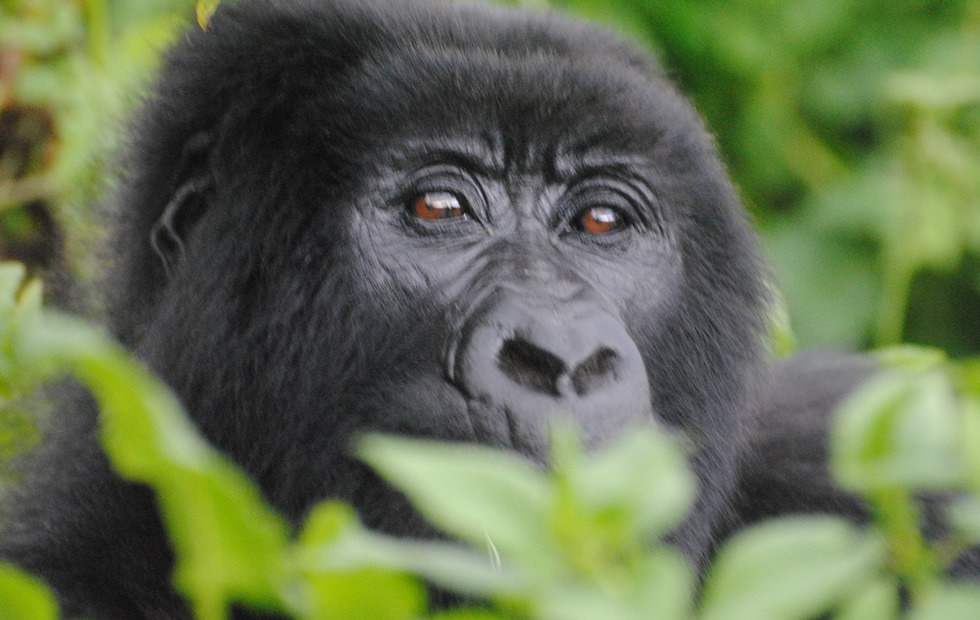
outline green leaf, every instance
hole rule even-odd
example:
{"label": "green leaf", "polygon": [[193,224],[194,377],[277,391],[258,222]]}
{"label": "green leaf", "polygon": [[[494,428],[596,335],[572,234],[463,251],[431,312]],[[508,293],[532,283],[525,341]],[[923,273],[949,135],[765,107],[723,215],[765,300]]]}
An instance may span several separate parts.
{"label": "green leaf", "polygon": [[456,445],[391,437],[369,436],[359,442],[359,453],[364,460],[411,499],[420,512],[437,527],[478,547],[494,547],[504,556],[525,564],[527,568],[552,573],[559,570],[556,549],[544,524],[550,500],[549,488],[543,473],[531,463],[516,455],[473,445]]}
{"label": "green leaf", "polygon": [[958,406],[949,381],[939,372],[912,374],[901,372],[887,372],[874,378],[842,405],[831,428],[831,464],[836,477],[848,488],[865,493],[896,487],[904,487],[912,490],[946,488],[962,482],[964,470],[959,450]]}
{"label": "green leaf", "polygon": [[198,0],[196,8],[196,15],[198,23],[203,30],[207,30],[210,25],[210,19],[216,10],[220,0]]}
{"label": "green leaf", "polygon": [[487,598],[520,596],[532,591],[537,582],[530,580],[524,573],[505,565],[501,565],[498,558],[451,544],[434,542],[422,543],[388,539],[386,553],[390,564],[422,577],[426,580],[451,591],[467,595]]}
{"label": "green leaf", "polygon": [[[962,392],[970,397],[975,402],[980,403],[980,358],[973,358],[960,361],[955,367],[955,371],[957,375],[958,386]],[[980,281],[977,281],[977,288],[980,289]]]}
{"label": "green leaf", "polygon": [[908,615],[908,620],[975,620],[980,617],[980,587],[975,585],[957,584],[946,584],[935,588],[922,597]]}
{"label": "green leaf", "polygon": [[773,300],[769,306],[766,318],[768,339],[767,340],[768,348],[773,357],[778,358],[788,357],[797,350],[796,337],[793,330],[791,317],[784,294],[780,288],[773,282],[769,282],[767,287]]}
{"label": "green leaf", "polygon": [[431,620],[513,620],[513,617],[508,615],[501,615],[497,613],[481,609],[470,609],[458,608],[453,610],[435,614],[431,616]]}
{"label": "green leaf", "polygon": [[893,581],[883,578],[878,578],[868,584],[842,605],[837,614],[834,615],[835,620],[895,620],[899,618],[900,602],[899,589]]}
{"label": "green leaf", "polygon": [[54,620],[59,618],[58,607],[53,597],[47,588],[41,582],[13,567],[5,564],[0,564],[0,618],[7,620]]}
{"label": "green leaf", "polygon": [[349,505],[334,501],[326,501],[315,506],[306,519],[298,540],[301,547],[314,547],[332,543],[342,536],[360,528],[356,512]]}
{"label": "green leaf", "polygon": [[194,602],[200,618],[224,618],[225,607],[229,601],[240,601],[272,610],[280,609],[282,590],[287,574],[282,554],[286,541],[286,529],[281,521],[265,504],[249,480],[239,471],[223,461],[214,461],[205,471],[195,472],[169,470],[170,475],[182,477],[182,481],[168,484],[158,478],[154,481],[178,556],[174,580]]}
{"label": "green leaf", "polygon": [[980,498],[971,495],[970,497],[958,498],[952,505],[949,510],[949,515],[951,523],[957,532],[966,540],[973,544],[980,544]]}
{"label": "green leaf", "polygon": [[534,618],[569,620],[646,620],[636,610],[632,609],[623,601],[615,598],[597,589],[567,584],[563,584],[536,596],[538,603]]}
{"label": "green leaf", "polygon": [[426,605],[426,594],[424,588],[413,578],[386,570],[366,568],[349,572],[316,573],[309,576],[310,612],[300,617],[315,620],[326,618],[333,620],[361,620],[368,618],[375,620],[411,620],[419,618]]}
{"label": "green leaf", "polygon": [[22,330],[14,348],[17,359],[29,367],[45,363],[58,363],[66,366],[91,389],[101,407],[101,432],[103,444],[115,468],[128,478],[153,485],[177,552],[176,582],[188,596],[199,618],[221,620],[231,601],[242,601],[273,609],[278,608],[286,568],[281,554],[288,538],[285,523],[267,507],[253,484],[199,436],[183,412],[175,396],[150,374],[130,360],[124,351],[100,332],[75,319],[46,312],[43,319]]}
{"label": "green leaf", "polygon": [[[859,343],[873,320],[879,286],[873,253],[864,247],[818,230],[814,223],[803,220],[790,221],[785,219],[767,229],[765,250],[777,278],[783,287],[796,344],[801,348],[830,342]],[[802,211],[803,215],[812,215],[812,209]],[[845,305],[840,302],[844,299],[849,300]]]}
{"label": "green leaf", "polygon": [[980,444],[980,396],[973,394],[966,394],[961,401],[961,416],[962,430],[960,442],[960,450],[965,460],[965,472],[967,488],[975,494],[980,495],[980,452],[977,448]]}
{"label": "green leaf", "polygon": [[884,558],[886,546],[882,540],[860,532],[843,520],[829,517],[799,517],[775,520],[743,531],[722,548],[711,568],[704,589],[702,619],[707,620],[773,620],[815,617],[832,609],[873,577]]}
{"label": "green leaf", "polygon": [[24,365],[20,358],[19,340],[22,333],[36,328],[35,324],[41,315],[42,285],[38,280],[24,282],[25,269],[20,263],[0,263],[0,397],[15,397],[47,379],[56,368],[56,364],[49,360],[40,360],[33,364]]}
{"label": "green leaf", "polygon": [[940,368],[949,360],[945,353],[940,349],[915,345],[899,345],[885,348],[875,352],[875,356],[882,366],[889,368],[914,372],[924,372]]}
{"label": "green leaf", "polygon": [[336,502],[324,502],[316,507],[307,519],[299,538],[296,558],[304,576],[302,601],[296,605],[300,618],[332,618],[343,619],[376,618],[380,620],[398,620],[418,617],[426,605],[426,593],[416,579],[402,574],[383,548],[379,551],[372,535],[361,528],[354,511],[350,506]]}
{"label": "green leaf", "polygon": [[678,444],[656,429],[642,427],[631,430],[622,437],[585,461],[578,479],[582,498],[586,505],[597,510],[617,509],[630,521],[627,535],[635,539],[664,536],[677,527],[690,510],[696,494],[696,481],[688,468],[685,456]]}
{"label": "green leaf", "polygon": [[691,617],[695,587],[695,578],[692,570],[686,559],[673,549],[662,548],[650,551],[636,570],[636,604],[640,618],[655,618],[663,620],[683,620]]}
{"label": "green leaf", "polygon": [[300,536],[299,562],[304,571],[313,573],[342,571],[347,572],[368,568],[379,568],[415,574],[448,590],[475,596],[514,595],[530,588],[529,582],[513,571],[499,565],[499,559],[453,544],[435,541],[417,541],[394,538],[364,530],[349,506],[332,502],[326,502],[316,507],[308,519]]}
{"label": "green leaf", "polygon": [[2,346],[0,350],[0,396],[7,398],[13,397],[17,391],[21,380],[15,357],[15,352],[11,350],[11,340],[15,327],[15,320],[16,296],[21,286],[26,270],[21,263],[1,262],[0,267],[0,342]]}
{"label": "green leaf", "polygon": [[21,287],[26,274],[26,269],[23,264],[14,262],[0,262],[0,315],[4,320],[8,319],[14,308],[16,301],[17,294]]}

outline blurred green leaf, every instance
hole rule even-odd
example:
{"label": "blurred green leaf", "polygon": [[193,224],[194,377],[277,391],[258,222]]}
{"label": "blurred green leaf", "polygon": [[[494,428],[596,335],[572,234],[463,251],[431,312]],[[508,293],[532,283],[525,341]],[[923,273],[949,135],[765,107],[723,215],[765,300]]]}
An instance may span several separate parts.
{"label": "blurred green leaf", "polygon": [[697,492],[695,479],[688,469],[686,457],[676,442],[650,428],[641,427],[633,429],[611,444],[585,460],[576,481],[582,499],[589,508],[606,513],[608,520],[603,519],[603,528],[623,527],[622,536],[628,540],[662,537],[677,527],[690,510]]}
{"label": "blurred green leaf", "polygon": [[909,345],[898,345],[875,351],[875,356],[882,367],[911,372],[924,372],[939,369],[948,361],[947,355],[941,350],[929,347]]}
{"label": "blurred green leaf", "polygon": [[495,613],[487,610],[477,609],[466,609],[459,608],[448,611],[437,613],[431,617],[431,620],[512,620],[512,617]]}
{"label": "blurred green leaf", "polygon": [[961,360],[954,370],[958,384],[959,389],[963,391],[974,403],[980,405],[980,357],[975,357],[969,359]]}
{"label": "blurred green leaf", "polygon": [[403,573],[382,537],[370,534],[361,527],[352,508],[337,502],[326,502],[316,507],[307,518],[299,538],[296,559],[304,578],[300,593],[295,594],[294,608],[299,618],[377,618],[381,620],[394,620],[417,618],[426,606],[426,592],[418,580]]}
{"label": "blurred green leaf", "polygon": [[18,49],[42,56],[53,54],[66,45],[80,41],[84,35],[76,3],[59,2],[57,7],[40,19],[19,19],[6,15],[0,21],[0,39],[5,49]]}
{"label": "blurred green leaf", "polygon": [[975,620],[980,617],[980,586],[974,585],[949,584],[936,587],[918,602],[908,615],[908,620]]}
{"label": "blurred green leaf", "polygon": [[310,513],[305,521],[298,540],[299,544],[304,547],[314,547],[331,544],[340,538],[358,529],[359,523],[355,511],[348,505],[332,501],[319,503]]}
{"label": "blurred green leaf", "polygon": [[202,29],[207,30],[210,24],[210,19],[216,10],[221,0],[198,0],[196,8],[196,15],[198,23]]}
{"label": "blurred green leaf", "polygon": [[861,344],[874,319],[877,288],[873,253],[861,243],[818,231],[809,223],[800,220],[772,226],[767,233],[766,254],[782,287],[795,337],[801,347],[818,343],[839,343],[857,346]]}
{"label": "blurred green leaf", "polygon": [[871,581],[843,603],[834,617],[835,620],[897,620],[900,616],[901,607],[899,589],[894,581],[880,577]]}
{"label": "blurred green leaf", "polygon": [[696,588],[695,576],[687,559],[675,550],[668,548],[661,548],[648,552],[640,565],[635,569],[637,580],[635,607],[640,618],[656,618],[662,620],[684,620],[691,617]]}
{"label": "blurred green leaf", "polygon": [[328,502],[317,506],[307,520],[300,538],[299,561],[303,570],[313,573],[326,572],[347,572],[368,568],[385,567],[393,571],[411,572],[451,591],[477,596],[512,594],[528,587],[529,583],[507,567],[499,566],[491,556],[454,544],[432,541],[417,541],[393,538],[367,531],[359,524],[353,511],[349,506]]}
{"label": "blurred green leaf", "polygon": [[419,618],[425,606],[425,589],[412,578],[380,569],[366,568],[349,572],[313,573],[309,577],[312,602],[309,613],[299,616],[311,620],[326,618],[333,620],[362,620],[366,618],[377,620],[411,620]]}
{"label": "blurred green leaf", "polygon": [[544,524],[551,495],[543,472],[531,463],[477,445],[451,445],[390,437],[368,436],[359,443],[359,453],[363,459],[410,498],[428,520],[448,533],[479,547],[491,545],[529,570],[550,574],[562,569],[555,563],[559,555]]}
{"label": "blurred green leaf", "polygon": [[[645,617],[629,607],[625,602],[599,590],[584,588],[573,585],[561,585],[542,594],[538,598],[542,599],[533,614],[535,618],[569,620],[594,620],[598,618],[605,620],[644,620]],[[668,617],[663,620],[673,620]]]}
{"label": "blurred green leaf", "polygon": [[774,620],[816,617],[846,600],[875,577],[884,560],[886,547],[883,541],[874,536],[862,533],[842,520],[825,517],[799,517],[770,521],[759,527],[752,527],[738,534],[722,548],[711,567],[704,587],[702,620]]}
{"label": "blurred green leaf", "polygon": [[889,372],[878,375],[845,401],[834,421],[831,431],[831,462],[835,476],[848,488],[861,492],[870,492],[896,487],[919,489],[932,487],[947,488],[962,482],[964,471],[958,448],[959,431],[958,408],[950,383],[943,374],[936,372],[913,374],[902,372]]}
{"label": "blurred green leaf", "polygon": [[960,452],[964,455],[965,465],[966,484],[969,490],[976,495],[980,497],[980,452],[977,448],[980,444],[980,394],[970,394],[964,397],[961,407],[962,432],[960,446]]}
{"label": "blurred green leaf", "polygon": [[768,287],[773,299],[767,317],[768,348],[772,356],[777,359],[789,356],[795,352],[797,348],[796,338],[793,329],[789,311],[782,290],[772,282]]}
{"label": "blurred green leaf", "polygon": [[60,617],[57,605],[53,597],[44,585],[38,580],[8,565],[0,564],[0,618],[7,620],[55,620]]}
{"label": "blurred green leaf", "polygon": [[980,545],[980,497],[970,496],[958,498],[949,509],[950,520],[957,533],[972,544]]}

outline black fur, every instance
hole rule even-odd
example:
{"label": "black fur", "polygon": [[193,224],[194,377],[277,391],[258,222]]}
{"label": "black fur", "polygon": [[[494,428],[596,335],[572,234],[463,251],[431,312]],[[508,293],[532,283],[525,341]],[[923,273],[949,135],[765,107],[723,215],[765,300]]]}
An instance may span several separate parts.
{"label": "black fur", "polygon": [[[562,409],[576,418],[592,444],[644,419],[685,431],[696,447],[692,462],[703,488],[695,513],[673,539],[700,566],[709,558],[716,538],[754,508],[739,494],[739,460],[748,453],[750,418],[769,374],[764,350],[765,274],[752,234],[712,142],[697,117],[649,57],[603,32],[560,17],[481,6],[351,0],[225,1],[207,33],[192,28],[168,57],[153,92],[131,129],[124,174],[112,198],[116,218],[107,299],[111,331],[175,389],[204,434],[256,480],[271,503],[295,522],[317,501],[334,496],[353,502],[369,526],[402,535],[431,536],[430,527],[346,452],[352,433],[370,430],[488,443],[544,458],[544,409]],[[63,415],[22,489],[11,499],[0,554],[42,575],[58,590],[68,612],[100,618],[178,618],[184,608],[167,583],[171,560],[150,492],[114,477],[95,441],[95,408],[83,396]],[[468,208],[467,217],[431,223],[410,214],[414,200],[450,191]],[[607,235],[590,235],[582,219],[595,204],[613,206],[625,226]],[[833,400],[839,390],[831,384],[822,398]]]}

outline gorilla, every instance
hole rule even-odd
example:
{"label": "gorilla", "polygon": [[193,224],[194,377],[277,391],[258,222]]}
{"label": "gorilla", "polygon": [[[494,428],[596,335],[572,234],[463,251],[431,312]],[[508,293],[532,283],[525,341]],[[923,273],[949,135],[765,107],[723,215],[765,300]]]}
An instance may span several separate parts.
{"label": "gorilla", "polygon": [[[335,497],[353,503],[368,526],[397,536],[437,536],[405,501],[350,455],[349,442],[357,432],[384,432],[496,446],[545,462],[547,426],[557,415],[574,419],[589,446],[599,445],[634,425],[655,423],[691,438],[691,465],[702,485],[694,513],[671,539],[700,567],[727,533],[762,516],[805,510],[857,511],[851,500],[829,486],[822,441],[825,412],[869,371],[867,363],[810,356],[775,365],[768,357],[765,340],[769,274],[715,145],[695,113],[649,55],[603,31],[556,15],[423,0],[225,0],[206,32],[192,27],[165,59],[160,75],[133,123],[109,203],[112,218],[104,301],[110,331],[173,388],[204,435],[251,476],[274,507],[297,524],[318,501]],[[95,406],[81,393],[59,414],[22,487],[7,498],[0,556],[44,578],[57,592],[66,613],[101,618],[186,618],[187,608],[168,583],[173,560],[150,490],[116,477],[97,443]]]}

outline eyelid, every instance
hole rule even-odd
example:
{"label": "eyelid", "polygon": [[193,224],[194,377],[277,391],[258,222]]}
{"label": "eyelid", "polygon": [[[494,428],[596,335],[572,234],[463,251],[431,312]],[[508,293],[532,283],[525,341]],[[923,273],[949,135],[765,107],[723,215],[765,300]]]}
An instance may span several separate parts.
{"label": "eyelid", "polygon": [[479,177],[465,168],[445,162],[427,166],[406,177],[401,184],[402,190],[399,195],[398,201],[406,211],[410,211],[411,204],[417,197],[426,193],[450,193],[458,197],[463,205],[466,215],[486,226],[489,220],[488,203],[484,187],[479,181]]}
{"label": "eyelid", "polygon": [[[579,232],[583,232],[575,223],[591,209],[601,207],[610,209],[619,215],[624,223],[615,231],[610,231],[610,235],[617,231],[621,232],[636,226],[646,227],[648,220],[644,217],[638,197],[627,185],[615,180],[601,179],[590,179],[581,182],[570,188],[562,202],[562,207],[559,212],[559,226]],[[605,236],[593,234],[591,236]]]}

